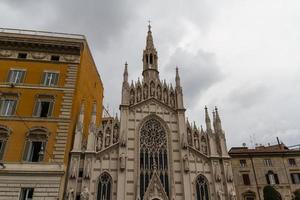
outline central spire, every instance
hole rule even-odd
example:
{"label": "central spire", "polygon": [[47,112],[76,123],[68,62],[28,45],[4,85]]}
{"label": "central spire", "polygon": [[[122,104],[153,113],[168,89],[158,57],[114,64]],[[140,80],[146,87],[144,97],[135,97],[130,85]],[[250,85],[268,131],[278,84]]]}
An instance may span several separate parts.
{"label": "central spire", "polygon": [[157,56],[157,52],[154,46],[151,28],[150,22],[149,20],[148,31],[146,41],[146,46],[143,52],[143,77],[146,79],[153,79],[158,78],[158,65],[157,61],[158,57]]}

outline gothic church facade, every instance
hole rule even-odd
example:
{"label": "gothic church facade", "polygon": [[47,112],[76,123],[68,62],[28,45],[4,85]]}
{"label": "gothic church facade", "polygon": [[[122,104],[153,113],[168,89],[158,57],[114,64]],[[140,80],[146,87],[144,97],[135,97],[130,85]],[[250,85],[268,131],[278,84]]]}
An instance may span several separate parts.
{"label": "gothic church facade", "polygon": [[110,117],[104,118],[100,126],[96,127],[96,112],[92,113],[86,147],[82,146],[82,124],[84,119],[83,110],[78,118],[73,148],[71,154],[65,199],[116,200],[232,200],[236,199],[230,158],[227,152],[225,135],[222,129],[220,117],[217,108],[213,113],[212,123],[206,107],[204,116],[206,124],[205,130],[189,123],[186,119],[183,98],[183,90],[181,86],[178,69],[176,69],[175,86],[162,81],[159,76],[157,51],[154,46],[151,29],[149,24],[145,50],[143,52],[143,63],[142,80],[138,79],[135,83],[128,83],[128,67],[126,63],[123,76],[122,95],[120,107],[120,119]]}

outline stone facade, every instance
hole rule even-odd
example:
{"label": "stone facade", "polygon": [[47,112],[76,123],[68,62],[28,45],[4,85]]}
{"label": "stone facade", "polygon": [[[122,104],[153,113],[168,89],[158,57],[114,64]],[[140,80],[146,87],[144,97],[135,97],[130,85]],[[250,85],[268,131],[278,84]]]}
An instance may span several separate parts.
{"label": "stone facade", "polygon": [[120,109],[120,118],[113,117],[104,118],[101,125],[97,127],[95,122],[97,117],[95,112],[90,113],[92,117],[86,146],[82,147],[82,124],[85,117],[82,113],[78,119],[73,148],[71,153],[65,199],[72,200],[76,199],[119,200],[165,200],[169,199],[176,200],[190,200],[194,199],[201,200],[232,200],[236,199],[231,163],[227,150],[225,136],[217,108],[214,110],[212,123],[206,107],[205,112],[206,129],[200,128],[186,120],[183,98],[183,90],[181,86],[178,69],[176,69],[175,86],[160,80],[158,71],[157,52],[154,46],[151,29],[149,25],[145,49],[143,53],[143,64],[142,79],[135,82],[128,83],[128,66],[126,62],[124,70]]}
{"label": "stone facade", "polygon": [[277,145],[269,146],[259,146],[254,149],[249,149],[246,147],[234,147],[230,149],[229,154],[232,158],[232,164],[235,186],[236,184],[237,196],[239,200],[263,200],[263,188],[267,185],[272,185],[280,193],[283,200],[291,200],[295,191],[300,189],[300,149],[289,149],[281,143]]}
{"label": "stone facade", "polygon": [[[72,145],[74,129],[77,117],[80,112],[80,107],[83,101],[89,114],[94,103],[98,105],[96,113],[101,117],[102,110],[103,86],[89,51],[88,45],[84,36],[78,35],[9,29],[0,29],[0,133],[0,199],[6,200],[11,199],[25,199],[44,200],[52,200],[63,199],[69,153]],[[88,126],[90,119],[83,123],[83,134]],[[12,98],[15,105],[7,103]],[[47,72],[52,76],[46,76]]]}

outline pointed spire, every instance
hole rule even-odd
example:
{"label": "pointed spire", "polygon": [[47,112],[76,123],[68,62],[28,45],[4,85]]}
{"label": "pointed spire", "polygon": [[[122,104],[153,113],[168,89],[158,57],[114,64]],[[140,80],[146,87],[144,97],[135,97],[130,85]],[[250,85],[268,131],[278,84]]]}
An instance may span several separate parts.
{"label": "pointed spire", "polygon": [[222,131],[222,129],[221,120],[218,112],[218,108],[216,106],[215,109],[215,116],[216,120],[215,118],[216,122],[216,128],[218,131]]}
{"label": "pointed spire", "polygon": [[196,131],[197,129],[197,127],[195,121],[193,123],[194,126],[193,127]]}
{"label": "pointed spire", "polygon": [[207,107],[205,105],[205,115],[206,129],[207,131],[211,131],[211,121],[209,116]]}
{"label": "pointed spire", "polygon": [[96,113],[97,111],[96,102],[94,102],[93,105],[92,111],[91,116],[92,114],[91,121],[89,127],[89,131],[87,145],[87,151],[94,151],[95,149],[95,140],[96,124]]}
{"label": "pointed spire", "polygon": [[203,134],[204,133],[202,124],[200,127],[201,134]]}
{"label": "pointed spire", "polygon": [[148,32],[146,42],[146,50],[150,49],[154,49],[154,46],[152,34],[151,27],[150,23],[149,22],[148,28]]}
{"label": "pointed spire", "polygon": [[127,62],[125,62],[125,66],[123,76],[123,82],[128,82],[128,66]]}
{"label": "pointed spire", "polygon": [[176,67],[176,75],[175,79],[176,83],[176,87],[180,87],[180,79],[179,74],[178,67]]}
{"label": "pointed spire", "polygon": [[212,112],[213,116],[213,127],[216,132],[216,116],[215,111]]}
{"label": "pointed spire", "polygon": [[73,150],[71,151],[81,151],[82,138],[83,132],[84,113],[84,100],[81,105],[79,114],[76,126],[75,133],[74,141],[73,146]]}

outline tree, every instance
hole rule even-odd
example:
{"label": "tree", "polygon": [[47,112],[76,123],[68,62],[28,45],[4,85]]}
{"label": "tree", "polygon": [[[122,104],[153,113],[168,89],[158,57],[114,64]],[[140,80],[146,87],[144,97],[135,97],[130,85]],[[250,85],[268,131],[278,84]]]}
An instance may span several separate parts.
{"label": "tree", "polygon": [[294,200],[300,200],[300,190],[296,190],[294,193]]}
{"label": "tree", "polygon": [[274,189],[275,188],[269,185],[267,186],[265,186],[263,190],[264,198],[264,200],[282,200],[280,193]]}

